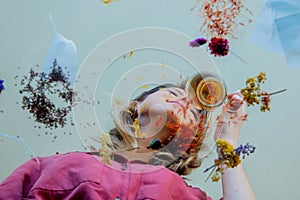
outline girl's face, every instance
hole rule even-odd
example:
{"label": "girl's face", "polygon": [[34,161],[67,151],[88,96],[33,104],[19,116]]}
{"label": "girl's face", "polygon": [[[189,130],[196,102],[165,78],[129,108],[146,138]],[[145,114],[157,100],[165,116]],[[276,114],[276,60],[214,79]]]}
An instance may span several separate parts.
{"label": "girl's face", "polygon": [[186,92],[183,89],[175,87],[171,87],[169,88],[163,88],[149,95],[139,104],[138,109],[138,115],[140,131],[144,136],[144,142],[147,143],[155,138],[159,138],[163,141],[167,139],[170,134],[171,129],[175,130],[174,127],[184,124],[191,128],[196,127],[200,120],[201,113],[202,111],[193,106],[188,100]]}

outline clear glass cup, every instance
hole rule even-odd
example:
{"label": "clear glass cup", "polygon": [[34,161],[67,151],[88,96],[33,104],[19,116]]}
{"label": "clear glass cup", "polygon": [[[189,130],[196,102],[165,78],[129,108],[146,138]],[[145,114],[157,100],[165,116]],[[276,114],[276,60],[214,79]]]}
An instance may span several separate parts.
{"label": "clear glass cup", "polygon": [[206,72],[202,73],[199,73],[191,77],[184,83],[185,85],[185,89],[187,93],[188,99],[189,102],[199,109],[211,111],[222,104],[225,100],[227,95],[227,92],[226,87],[222,79],[211,73]]}

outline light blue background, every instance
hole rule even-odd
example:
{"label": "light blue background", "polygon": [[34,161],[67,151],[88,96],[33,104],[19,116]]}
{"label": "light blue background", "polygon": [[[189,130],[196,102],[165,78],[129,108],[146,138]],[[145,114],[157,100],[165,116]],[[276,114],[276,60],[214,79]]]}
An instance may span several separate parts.
{"label": "light blue background", "polygon": [[[228,57],[214,59],[228,86],[228,91],[233,91],[244,87],[244,82],[247,77],[255,75],[262,71],[266,72],[268,80],[264,86],[266,90],[271,92],[285,88],[289,90],[283,94],[272,97],[271,113],[260,113],[258,107],[247,108],[249,117],[242,131],[240,143],[250,142],[257,147],[257,152],[243,163],[258,199],[299,199],[300,195],[297,190],[299,186],[298,181],[300,177],[298,169],[299,164],[298,145],[300,139],[298,127],[299,120],[297,104],[300,100],[299,90],[300,82],[299,76],[300,68],[288,69],[284,57],[252,43],[250,39],[254,23],[240,30],[243,35],[237,40],[232,41],[231,50],[248,62],[246,64],[230,53]],[[59,129],[51,131],[43,129],[33,128],[35,124],[32,119],[28,119],[28,113],[20,108],[21,97],[18,92],[18,86],[13,86],[18,82],[15,76],[21,76],[28,73],[29,68],[43,64],[49,46],[54,35],[48,16],[48,2],[40,0],[19,1],[15,0],[2,0],[0,10],[0,24],[1,28],[0,37],[0,78],[5,80],[6,89],[0,96],[0,110],[4,110],[4,113],[0,113],[0,132],[15,136],[19,135],[23,137],[35,153],[42,156],[51,155],[57,152],[63,153],[69,151],[84,150],[74,127],[67,127],[63,130]],[[189,0],[121,0],[106,6],[98,0],[52,0],[52,12],[57,31],[69,39],[73,40],[77,47],[79,64],[95,46],[110,36],[129,29],[153,26],[173,29],[194,38],[202,36],[198,31],[201,24],[196,12],[189,10],[195,5],[195,1]],[[0,137],[0,180],[2,180],[18,166],[30,158],[18,141]],[[216,200],[221,196],[221,183],[203,182],[207,175],[201,172],[212,163],[212,159],[203,163],[203,167],[194,171],[189,177],[191,179],[190,184],[200,187]],[[254,0],[247,4],[254,14],[254,22],[260,11],[263,2]],[[56,141],[52,142],[54,135],[58,135]]]}

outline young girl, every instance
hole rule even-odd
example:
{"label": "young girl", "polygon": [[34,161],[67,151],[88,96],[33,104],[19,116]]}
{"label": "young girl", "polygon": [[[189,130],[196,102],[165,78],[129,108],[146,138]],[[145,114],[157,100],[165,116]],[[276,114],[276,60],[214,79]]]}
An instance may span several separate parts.
{"label": "young girl", "polygon": [[[211,199],[203,190],[186,185],[181,175],[186,175],[201,165],[199,154],[204,147],[204,140],[210,127],[212,109],[196,105],[190,97],[187,88],[172,85],[162,85],[144,93],[132,101],[128,106],[121,110],[120,114],[115,120],[116,127],[110,131],[108,139],[99,152],[95,153],[75,152],[47,157],[40,157],[30,160],[18,168],[0,184],[0,199],[101,199],[105,200],[116,199],[149,199],[164,200],[173,199],[190,200],[195,199],[206,200]],[[218,119],[218,123],[215,133],[215,138],[222,138],[236,147],[243,121],[238,119],[245,115],[245,110],[242,93],[236,92],[228,95],[228,103],[224,104],[222,112]],[[239,200],[256,199],[243,169],[241,163],[238,167],[231,169],[225,169],[222,175],[223,200]],[[234,123],[223,123],[227,120],[234,120]],[[214,95],[211,91],[209,95]]]}

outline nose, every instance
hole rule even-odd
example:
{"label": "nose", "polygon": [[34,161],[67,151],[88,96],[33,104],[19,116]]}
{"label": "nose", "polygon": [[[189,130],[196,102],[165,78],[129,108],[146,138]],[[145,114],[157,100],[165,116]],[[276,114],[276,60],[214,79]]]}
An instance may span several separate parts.
{"label": "nose", "polygon": [[191,114],[193,119],[194,118],[197,122],[199,120],[201,115],[203,112],[204,111],[197,106],[191,101],[189,100],[187,96],[186,91],[182,90],[181,93],[181,97],[177,100],[179,105],[180,105],[183,110],[184,114],[184,115],[189,114]]}
{"label": "nose", "polygon": [[[184,95],[180,98],[178,98],[166,100],[167,103],[172,103],[170,104],[177,105],[179,107],[182,112],[184,116],[184,117],[188,117],[186,115],[190,113],[192,114],[193,118],[198,119],[202,111],[202,110],[199,109],[189,101],[186,95]],[[174,110],[174,106],[173,109],[171,107],[170,109]]]}

